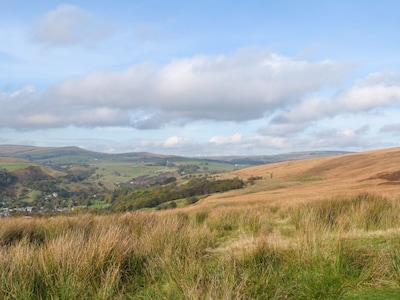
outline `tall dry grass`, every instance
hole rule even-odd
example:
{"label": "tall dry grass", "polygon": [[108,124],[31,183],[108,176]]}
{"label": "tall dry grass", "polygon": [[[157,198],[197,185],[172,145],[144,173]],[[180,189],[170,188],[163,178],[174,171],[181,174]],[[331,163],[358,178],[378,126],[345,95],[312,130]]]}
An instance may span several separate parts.
{"label": "tall dry grass", "polygon": [[102,216],[85,215],[37,219],[10,218],[0,220],[0,299],[262,299],[346,299],[352,295],[373,290],[384,298],[400,287],[400,227],[398,202],[374,195],[363,194],[353,197],[345,198],[341,197],[290,208],[261,206],[204,208],[189,211],[179,210],[158,213],[144,212]]}

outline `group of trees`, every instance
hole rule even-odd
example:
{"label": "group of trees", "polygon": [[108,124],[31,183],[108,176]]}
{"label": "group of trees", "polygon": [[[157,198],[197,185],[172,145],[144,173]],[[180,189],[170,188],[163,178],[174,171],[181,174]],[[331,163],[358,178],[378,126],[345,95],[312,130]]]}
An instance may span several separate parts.
{"label": "group of trees", "polygon": [[0,202],[8,199],[14,192],[13,186],[16,182],[17,181],[17,177],[16,177],[4,169],[0,169]]}
{"label": "group of trees", "polygon": [[116,211],[135,210],[145,208],[156,207],[164,203],[174,200],[191,198],[192,197],[227,191],[235,189],[239,189],[244,186],[244,182],[239,178],[220,180],[211,180],[204,178],[194,178],[185,184],[177,185],[175,181],[171,181],[171,184],[153,186],[143,189],[137,189],[126,187],[114,191],[111,196],[107,197],[110,201],[112,205],[112,209]]}
{"label": "group of trees", "polygon": [[16,177],[8,172],[6,169],[0,169],[0,190],[3,190],[17,181],[17,177]]}

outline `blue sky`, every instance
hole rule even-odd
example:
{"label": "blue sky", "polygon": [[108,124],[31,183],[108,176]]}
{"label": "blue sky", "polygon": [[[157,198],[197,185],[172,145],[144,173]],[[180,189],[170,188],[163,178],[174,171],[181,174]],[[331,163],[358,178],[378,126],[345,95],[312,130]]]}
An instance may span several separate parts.
{"label": "blue sky", "polygon": [[296,151],[333,150],[360,151],[398,146],[400,141],[400,0],[371,1],[367,0],[237,1],[37,1],[0,1],[0,144],[21,144],[41,146],[79,146],[90,150],[106,152],[124,152],[143,151],[191,156],[271,154]]}

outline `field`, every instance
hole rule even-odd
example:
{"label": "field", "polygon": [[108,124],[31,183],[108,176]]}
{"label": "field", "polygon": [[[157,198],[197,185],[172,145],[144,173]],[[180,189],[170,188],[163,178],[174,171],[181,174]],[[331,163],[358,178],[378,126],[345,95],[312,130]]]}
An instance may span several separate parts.
{"label": "field", "polygon": [[190,206],[163,211],[146,211],[98,216],[87,214],[71,214],[62,217],[29,219],[21,218],[0,219],[0,298],[5,299],[400,299],[400,199],[399,195],[400,173],[396,164],[400,159],[400,148],[377,151],[289,162],[253,167],[218,176],[222,178],[238,176],[250,182],[246,188],[210,196]]}
{"label": "field", "polygon": [[5,169],[8,171],[13,171],[25,168],[36,165],[37,164],[31,163],[33,162],[18,159],[8,158],[0,158],[0,169]]}

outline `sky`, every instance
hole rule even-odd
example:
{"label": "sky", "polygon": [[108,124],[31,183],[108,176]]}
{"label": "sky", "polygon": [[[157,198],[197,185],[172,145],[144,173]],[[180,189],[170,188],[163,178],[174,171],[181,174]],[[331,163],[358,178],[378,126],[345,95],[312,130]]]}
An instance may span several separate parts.
{"label": "sky", "polygon": [[109,153],[146,152],[191,156],[236,155],[266,155],[291,152],[332,150],[361,151],[400,146],[400,0],[279,0],[251,0],[245,1],[209,0],[198,1],[180,0],[49,1],[0,0],[0,144],[14,144],[40,146],[77,146],[90,150]]}

